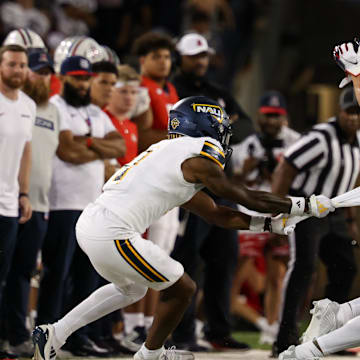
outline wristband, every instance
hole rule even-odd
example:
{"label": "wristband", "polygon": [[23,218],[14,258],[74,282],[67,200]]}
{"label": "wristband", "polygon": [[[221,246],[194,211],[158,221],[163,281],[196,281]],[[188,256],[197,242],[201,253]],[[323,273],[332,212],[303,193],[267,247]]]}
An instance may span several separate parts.
{"label": "wristband", "polygon": [[289,198],[291,201],[292,202],[290,210],[290,215],[304,215],[306,209],[307,203],[306,199],[303,197],[289,197]]}
{"label": "wristband", "polygon": [[20,199],[22,197],[29,197],[28,193],[19,193],[18,199],[19,198]]}
{"label": "wristband", "polygon": [[86,141],[86,144],[88,148],[90,148],[93,142],[93,138],[92,137],[88,137]]}

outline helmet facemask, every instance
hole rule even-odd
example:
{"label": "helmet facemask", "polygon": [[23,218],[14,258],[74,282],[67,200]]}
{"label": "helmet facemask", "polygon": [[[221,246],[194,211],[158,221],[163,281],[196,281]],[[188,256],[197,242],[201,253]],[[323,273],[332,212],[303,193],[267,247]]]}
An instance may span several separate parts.
{"label": "helmet facemask", "polygon": [[210,118],[211,118],[212,126],[216,131],[218,135],[218,140],[222,146],[225,153],[226,160],[227,162],[230,158],[233,150],[232,149],[229,145],[230,145],[231,135],[232,137],[232,131],[228,116],[224,113],[221,123],[217,117],[209,114]]}

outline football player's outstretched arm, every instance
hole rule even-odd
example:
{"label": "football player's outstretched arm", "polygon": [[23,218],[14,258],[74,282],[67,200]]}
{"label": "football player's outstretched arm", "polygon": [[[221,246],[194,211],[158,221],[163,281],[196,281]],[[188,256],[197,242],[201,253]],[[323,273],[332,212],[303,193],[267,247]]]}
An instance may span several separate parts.
{"label": "football player's outstretched arm", "polygon": [[225,206],[217,205],[211,197],[201,190],[189,201],[181,206],[182,207],[201,217],[208,222],[224,228],[240,230],[244,230],[248,229],[257,233],[267,231],[283,235],[287,235],[295,229],[296,222],[293,222],[287,215],[280,215],[275,218],[263,216],[250,216]]}
{"label": "football player's outstretched arm", "polygon": [[[297,198],[280,196],[266,192],[249,190],[244,186],[240,184],[232,182],[225,174],[221,168],[212,161],[201,157],[194,157],[185,161],[182,165],[182,169],[185,180],[192,183],[201,183],[217,196],[231,200],[240,204],[250,209],[263,213],[271,213],[275,214],[282,213],[288,213],[294,215],[300,215],[309,214],[313,216],[322,217],[326,216],[329,212],[334,210],[329,199],[322,196],[314,197],[312,201],[304,198]],[[320,205],[326,208],[326,211],[320,212]]]}
{"label": "football player's outstretched arm", "polygon": [[231,229],[249,229],[251,218],[251,216],[247,215],[228,207],[224,206],[217,205],[211,197],[202,191],[200,191],[188,202],[182,205],[182,207],[201,217],[206,221],[210,223],[216,224],[218,226]]}

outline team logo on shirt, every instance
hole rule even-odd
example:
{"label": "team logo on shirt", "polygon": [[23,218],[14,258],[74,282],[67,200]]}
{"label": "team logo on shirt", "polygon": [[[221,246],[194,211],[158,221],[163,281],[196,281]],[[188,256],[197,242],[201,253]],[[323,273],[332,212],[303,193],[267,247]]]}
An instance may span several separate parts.
{"label": "team logo on shirt", "polygon": [[180,125],[180,121],[176,118],[173,118],[170,123],[171,128],[174,130]]}
{"label": "team logo on shirt", "polygon": [[220,106],[209,104],[194,104],[196,103],[192,104],[193,108],[194,111],[198,113],[209,113],[214,117],[221,123],[223,120],[223,111]]}
{"label": "team logo on shirt", "polygon": [[44,128],[51,130],[54,130],[54,123],[51,121],[40,117],[36,117],[35,122],[35,126],[41,127]]}

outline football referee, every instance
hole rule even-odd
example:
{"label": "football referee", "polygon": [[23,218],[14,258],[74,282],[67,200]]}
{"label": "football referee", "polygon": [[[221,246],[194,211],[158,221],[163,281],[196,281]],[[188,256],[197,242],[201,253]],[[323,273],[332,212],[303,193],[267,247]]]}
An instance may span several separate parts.
{"label": "football referee", "polygon": [[[290,238],[290,260],[283,291],[283,304],[280,314],[281,321],[278,335],[273,347],[273,355],[276,356],[291,345],[299,342],[298,337],[297,320],[299,311],[308,291],[318,255],[327,267],[328,282],[325,296],[334,301],[342,303],[347,300],[356,271],[356,266],[353,251],[354,240],[358,235],[353,209],[338,209],[322,221],[314,218],[309,219],[298,224],[295,230],[295,235]],[[340,94],[340,111],[338,115],[327,122],[315,125],[286,151],[284,159],[276,168],[273,178],[273,192],[280,194],[295,196],[308,196],[312,194],[322,194],[331,198],[350,190],[354,187],[358,177],[360,164],[360,153],[357,132],[360,128],[360,110],[353,92],[353,88],[347,88]]]}

